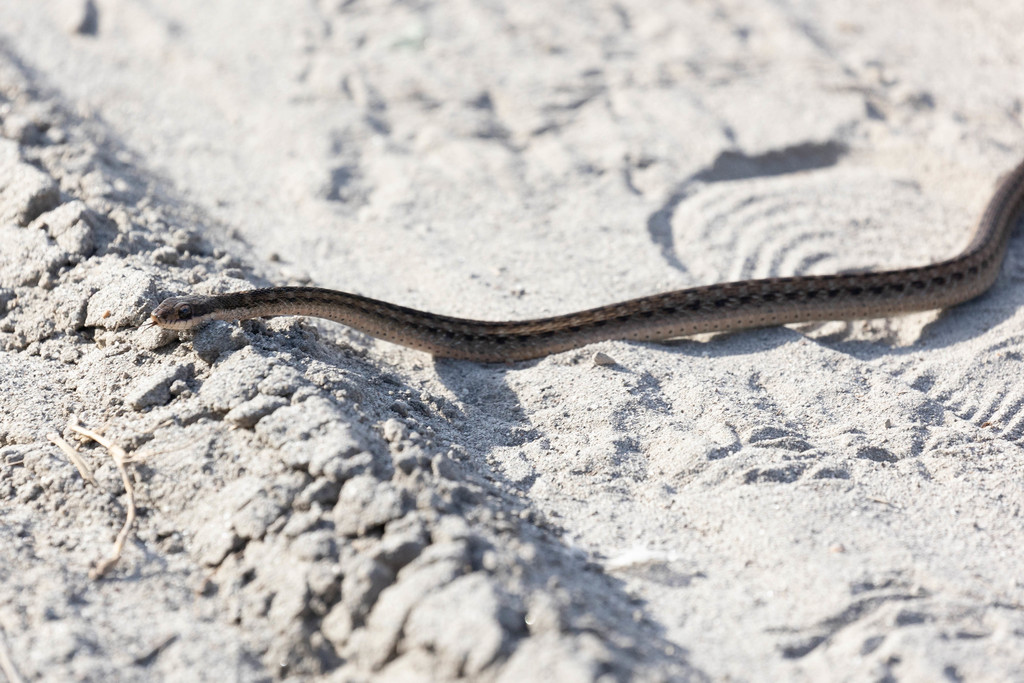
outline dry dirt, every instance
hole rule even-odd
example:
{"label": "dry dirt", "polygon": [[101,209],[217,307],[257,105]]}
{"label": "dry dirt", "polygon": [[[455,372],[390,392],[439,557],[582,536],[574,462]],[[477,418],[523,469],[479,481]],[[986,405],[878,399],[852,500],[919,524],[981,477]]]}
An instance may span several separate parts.
{"label": "dry dirt", "polygon": [[[142,325],[166,295],[312,282],[450,315],[502,320],[558,313],[679,287],[731,279],[917,265],[958,251],[997,177],[1018,162],[1024,149],[1024,9],[1017,3],[799,1],[420,3],[95,0],[0,1],[0,672],[15,680],[887,680],[1024,680],[1024,241],[1016,238],[993,291],[953,310],[886,320],[777,328],[663,344],[613,343],[505,367],[436,360],[329,323],[286,318],[211,326],[181,335]],[[111,454],[69,428],[76,419],[125,447],[138,516],[120,559],[101,579],[89,576],[123,525],[130,500]],[[47,436],[56,433],[80,450],[96,481],[91,483]]]}

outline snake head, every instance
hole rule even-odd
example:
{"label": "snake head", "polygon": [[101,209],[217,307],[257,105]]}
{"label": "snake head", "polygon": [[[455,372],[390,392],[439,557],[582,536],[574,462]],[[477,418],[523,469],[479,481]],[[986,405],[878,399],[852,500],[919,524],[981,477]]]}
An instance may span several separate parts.
{"label": "snake head", "polygon": [[202,322],[200,315],[201,301],[199,297],[183,296],[167,298],[152,311],[150,322],[162,328],[176,330],[184,330],[194,328]]}

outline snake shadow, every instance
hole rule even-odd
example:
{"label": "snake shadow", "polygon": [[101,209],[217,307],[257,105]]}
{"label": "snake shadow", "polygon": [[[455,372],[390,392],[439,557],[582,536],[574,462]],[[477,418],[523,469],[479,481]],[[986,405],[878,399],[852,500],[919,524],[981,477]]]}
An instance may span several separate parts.
{"label": "snake shadow", "polygon": [[1002,269],[994,284],[988,291],[973,299],[940,311],[936,318],[922,325],[916,338],[909,344],[873,340],[851,339],[842,333],[820,337],[816,340],[836,350],[866,361],[874,360],[882,357],[907,355],[926,350],[939,350],[957,345],[981,336],[1012,319],[1024,306],[1024,233],[1019,224],[1009,245]]}
{"label": "snake shadow", "polygon": [[[599,636],[612,653],[615,664],[609,666],[610,678],[626,680],[641,661],[647,667],[668,672],[670,680],[707,680],[707,675],[690,661],[691,651],[668,637],[667,628],[652,616],[646,605],[637,601],[623,578],[608,572],[562,540],[565,529],[545,517],[543,523],[527,522],[520,526],[517,533],[533,542],[538,550],[523,579],[531,586],[546,587],[572,579],[573,603],[566,612],[566,628],[571,631],[585,623],[587,629]],[[531,424],[530,418],[508,380],[510,374],[536,365],[539,361],[524,361],[513,364],[481,364],[468,361],[434,358],[436,378],[459,400],[460,413],[449,422],[453,440],[469,448],[472,479],[484,478],[490,504],[504,503],[497,509],[520,510],[519,519],[532,519],[528,511],[537,508],[529,494],[537,475],[511,480],[489,456],[496,448],[520,446],[545,436]],[[626,637],[607,637],[612,632]]]}
{"label": "snake shadow", "polygon": [[[536,360],[524,361],[513,364],[482,364],[469,361],[434,358],[434,369],[438,379],[458,400],[460,412],[457,420],[449,423],[461,442],[469,444],[481,455],[490,452],[497,448],[521,446],[542,436],[533,425],[517,394],[509,385],[507,378],[510,372],[517,372],[537,364]],[[504,477],[498,469],[481,461],[480,467],[486,467],[493,478],[525,493],[533,480],[514,482]]]}
{"label": "snake shadow", "polygon": [[[941,311],[934,319],[922,324],[911,342],[901,341],[896,331],[880,339],[857,338],[855,325],[847,324],[837,332],[814,335],[813,331],[818,325],[813,323],[721,333],[696,339],[686,338],[664,342],[634,342],[639,345],[672,350],[684,364],[687,357],[711,355],[724,358],[762,352],[792,342],[796,336],[811,336],[815,342],[863,361],[871,361],[885,357],[896,357],[953,347],[983,335],[1012,319],[1024,305],[1024,236],[1019,224],[1009,245],[1002,270],[992,288],[974,299]],[[533,367],[537,360],[505,364],[483,364],[445,359],[434,359],[436,378],[458,399],[460,415],[450,423],[461,441],[473,444],[481,455],[501,447],[516,447],[544,437],[534,426],[527,411],[508,382],[509,374]],[[530,479],[508,480],[495,468],[481,462],[498,482],[504,479],[511,488],[526,492],[533,483]]]}

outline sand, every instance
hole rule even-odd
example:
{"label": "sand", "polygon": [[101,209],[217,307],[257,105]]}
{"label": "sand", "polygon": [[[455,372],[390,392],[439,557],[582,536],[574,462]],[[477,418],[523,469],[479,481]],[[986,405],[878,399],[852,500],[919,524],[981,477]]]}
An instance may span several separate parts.
{"label": "sand", "polygon": [[[1024,11],[1015,2],[807,2],[432,3],[38,0],[0,5],[0,671],[14,680],[909,680],[1024,680],[1024,244],[1014,239],[1003,272],[989,294],[951,310],[880,320],[781,327],[659,344],[608,342],[530,362],[499,366],[440,360],[325,322],[289,318],[216,325],[180,335],[142,326],[155,303],[173,294],[310,282],[450,315],[502,320],[560,313],[676,288],[731,279],[920,265],[957,253],[997,179],[1024,151]],[[138,516],[119,560],[99,579],[89,573],[109,553],[131,503],[113,458],[69,428],[77,420],[123,446]],[[92,471],[92,484],[46,436],[55,433],[75,445]]]}

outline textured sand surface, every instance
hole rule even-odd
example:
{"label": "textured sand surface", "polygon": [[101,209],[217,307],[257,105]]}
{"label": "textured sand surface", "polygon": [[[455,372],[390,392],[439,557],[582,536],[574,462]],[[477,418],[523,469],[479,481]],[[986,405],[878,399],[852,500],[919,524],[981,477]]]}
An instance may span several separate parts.
{"label": "textured sand surface", "polygon": [[[1024,680],[1024,239],[1016,238],[992,292],[956,309],[891,319],[767,329],[663,344],[609,343],[507,367],[438,360],[329,323],[291,319],[215,324],[183,336],[140,326],[163,296],[274,284],[325,285],[441,313],[488,319],[544,316],[686,286],[734,279],[920,265],[958,252],[997,178],[1024,155],[1024,11],[1017,2],[857,1],[401,3],[94,0],[0,1],[0,673],[30,679],[627,680]],[[88,577],[122,525],[129,499],[109,455],[67,428],[77,418],[128,449],[139,517],[120,562],[100,581]],[[95,473],[93,486],[47,438],[55,432],[77,445]]]}

